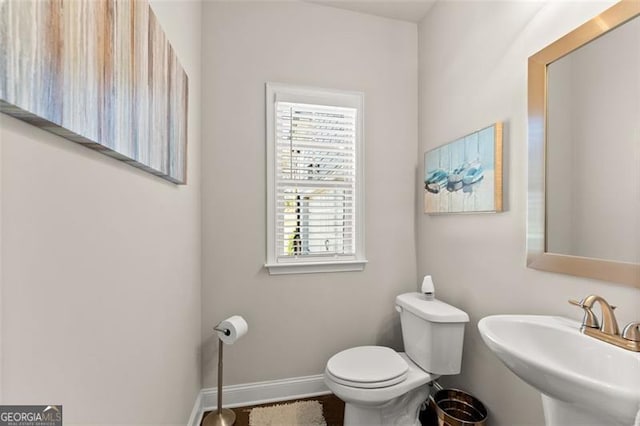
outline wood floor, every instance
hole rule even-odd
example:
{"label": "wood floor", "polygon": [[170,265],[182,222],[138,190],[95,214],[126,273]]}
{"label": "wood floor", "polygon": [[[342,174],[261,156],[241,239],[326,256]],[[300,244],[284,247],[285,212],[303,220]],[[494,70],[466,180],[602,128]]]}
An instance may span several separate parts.
{"label": "wood floor", "polygon": [[[317,400],[322,404],[324,416],[328,426],[343,426],[344,410],[344,402],[332,394],[302,399],[250,406],[233,408],[236,415],[236,421],[234,426],[249,426],[249,414],[252,409],[258,407],[265,407],[274,405],[299,401],[312,400]],[[423,426],[438,426],[437,417],[432,407],[428,406],[426,410],[420,412],[420,421]],[[210,412],[205,412],[203,418]]]}
{"label": "wood floor", "polygon": [[[253,408],[271,406],[279,404],[295,402],[295,401],[316,400],[322,404],[324,416],[328,426],[343,426],[344,408],[344,402],[332,394],[329,395],[319,396],[291,401],[284,401],[273,403],[242,407],[232,408],[236,415],[236,421],[234,426],[249,426],[249,413]],[[204,418],[209,412],[205,412]]]}

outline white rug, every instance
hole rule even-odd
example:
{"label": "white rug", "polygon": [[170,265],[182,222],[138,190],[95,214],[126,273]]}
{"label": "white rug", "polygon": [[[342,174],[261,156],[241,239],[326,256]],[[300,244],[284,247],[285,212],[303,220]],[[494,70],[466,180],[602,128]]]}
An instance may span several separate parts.
{"label": "white rug", "polygon": [[277,405],[266,407],[261,407],[253,408],[249,415],[249,426],[326,426],[326,422],[323,415],[322,406],[319,401],[299,401],[297,402]]}

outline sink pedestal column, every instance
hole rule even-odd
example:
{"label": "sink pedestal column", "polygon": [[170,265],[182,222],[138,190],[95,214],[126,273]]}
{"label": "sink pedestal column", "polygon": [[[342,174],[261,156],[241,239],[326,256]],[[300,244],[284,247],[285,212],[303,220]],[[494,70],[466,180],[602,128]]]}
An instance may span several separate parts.
{"label": "sink pedestal column", "polygon": [[592,411],[588,411],[581,407],[574,404],[564,402],[546,395],[541,394],[546,426],[600,426],[604,425],[611,426],[623,425],[623,423],[618,422],[614,419],[607,417],[600,416]]}

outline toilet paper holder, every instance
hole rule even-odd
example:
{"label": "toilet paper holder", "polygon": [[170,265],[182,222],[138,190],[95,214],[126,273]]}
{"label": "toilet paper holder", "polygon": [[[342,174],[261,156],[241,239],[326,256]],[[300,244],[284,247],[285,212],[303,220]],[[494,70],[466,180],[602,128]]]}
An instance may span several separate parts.
{"label": "toilet paper holder", "polygon": [[215,332],[216,331],[221,332],[228,336],[232,333],[231,332],[229,329],[225,328],[220,328],[219,325],[218,325],[213,328]]}
{"label": "toilet paper holder", "polygon": [[[223,348],[224,344],[219,334],[218,337],[218,363],[217,398],[217,406],[216,410],[208,414],[204,419],[202,425],[205,426],[230,426],[234,424],[236,419],[235,413],[231,410],[226,408],[222,408],[223,369]],[[220,327],[221,322],[212,328],[217,332],[221,333],[227,336],[231,336],[231,330],[226,328]]]}

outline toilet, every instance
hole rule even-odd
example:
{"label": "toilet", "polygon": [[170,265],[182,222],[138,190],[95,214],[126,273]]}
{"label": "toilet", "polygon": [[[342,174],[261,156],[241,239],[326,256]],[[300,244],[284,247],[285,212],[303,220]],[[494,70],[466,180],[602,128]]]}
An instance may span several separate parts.
{"label": "toilet", "polygon": [[324,380],[329,389],[345,403],[344,425],[419,425],[419,410],[429,395],[429,383],[443,375],[451,375],[460,373],[465,323],[469,321],[468,315],[461,310],[436,299],[429,300],[423,293],[406,293],[396,297],[396,309],[400,314],[402,333],[405,352],[397,352],[390,348],[379,346],[362,346],[343,350],[330,358],[325,369]]}

